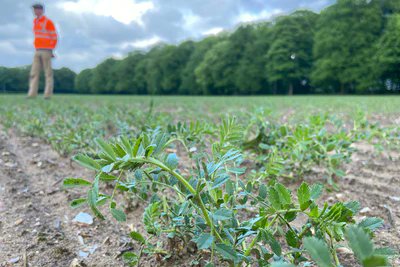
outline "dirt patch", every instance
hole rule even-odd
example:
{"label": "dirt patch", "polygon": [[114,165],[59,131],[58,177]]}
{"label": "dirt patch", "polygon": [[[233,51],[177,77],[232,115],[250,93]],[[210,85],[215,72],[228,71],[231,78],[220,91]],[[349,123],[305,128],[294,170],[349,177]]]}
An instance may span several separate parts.
{"label": "dirt patch", "polygon": [[[127,234],[133,229],[144,232],[141,220],[144,206],[136,205],[128,215],[128,224],[120,224],[111,219],[104,222],[95,219],[92,225],[84,226],[71,222],[80,211],[91,213],[86,209],[75,210],[68,207],[69,200],[83,196],[83,191],[75,190],[64,190],[60,184],[64,177],[79,177],[90,178],[93,174],[74,164],[68,159],[62,158],[47,145],[37,139],[18,137],[12,132],[0,135],[0,266],[25,266],[25,262],[31,266],[69,266],[73,261],[79,262],[81,266],[124,266],[120,253],[126,249],[139,250],[136,244],[131,244]],[[362,216],[376,216],[385,219],[385,226],[376,232],[376,245],[381,246],[388,246],[400,251],[400,155],[394,152],[377,154],[368,144],[360,144],[356,147],[360,150],[354,154],[352,163],[346,166],[347,172],[346,177],[339,182],[340,192],[325,193],[323,200],[358,200],[365,209],[358,219],[362,221]],[[168,261],[160,261],[153,257],[143,257],[141,266],[192,266],[192,262],[201,254],[183,254],[177,253]],[[356,266],[352,255],[341,253],[344,266]],[[399,258],[393,260],[393,266],[400,266]],[[293,183],[289,187],[296,187]]]}

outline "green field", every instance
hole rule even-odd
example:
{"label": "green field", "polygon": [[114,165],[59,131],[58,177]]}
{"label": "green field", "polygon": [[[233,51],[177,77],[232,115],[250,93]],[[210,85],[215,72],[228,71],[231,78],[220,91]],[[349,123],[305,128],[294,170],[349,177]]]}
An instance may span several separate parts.
{"label": "green field", "polygon": [[[394,256],[399,248],[399,238],[392,232],[396,224],[384,209],[390,209],[390,214],[399,214],[400,207],[387,199],[396,199],[400,191],[396,185],[399,168],[400,131],[398,117],[400,113],[400,97],[388,96],[367,96],[225,97],[135,96],[104,96],[56,95],[52,100],[26,99],[21,95],[0,95],[0,126],[6,137],[2,137],[0,148],[20,147],[14,150],[1,152],[5,159],[14,155],[22,161],[34,157],[29,150],[33,141],[35,149],[42,146],[46,154],[56,152],[58,157],[48,162],[64,161],[68,157],[83,167],[62,165],[62,173],[68,173],[61,190],[54,195],[65,201],[65,195],[72,190],[73,199],[69,199],[71,208],[88,209],[98,220],[109,219],[136,226],[131,232],[119,230],[119,234],[129,236],[135,249],[128,250],[120,259],[103,256],[87,260],[87,264],[123,264],[149,264],[156,259],[163,259],[168,264],[210,266],[270,266],[277,267],[316,263],[321,266],[355,266],[357,262],[364,266],[385,266],[399,263]],[[49,167],[36,176],[33,167],[28,167],[26,176],[33,184],[47,183],[46,171],[57,174],[57,169]],[[52,206],[45,206],[46,211],[58,216],[69,203],[57,203]],[[16,178],[22,170],[0,173],[0,182]],[[114,235],[107,228],[108,221],[97,226],[102,235]],[[342,255],[338,244],[347,246],[353,256],[349,258]],[[50,259],[56,266],[65,262]],[[373,231],[376,237],[374,245],[372,239]],[[391,247],[377,249],[383,244]],[[106,249],[115,249],[110,245]]]}

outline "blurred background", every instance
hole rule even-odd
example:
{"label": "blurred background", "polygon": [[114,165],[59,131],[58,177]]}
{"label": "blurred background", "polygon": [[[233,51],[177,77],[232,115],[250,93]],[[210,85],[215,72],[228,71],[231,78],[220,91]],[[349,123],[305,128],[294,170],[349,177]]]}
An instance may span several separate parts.
{"label": "blurred background", "polygon": [[[400,0],[341,0],[335,1],[313,0],[302,1],[294,0],[196,0],[190,1],[178,0],[54,0],[41,2],[46,5],[46,14],[56,24],[60,40],[53,63],[55,68],[55,93],[68,93],[199,95],[316,94],[398,94],[400,86],[399,72],[400,62]],[[33,17],[31,6],[34,2],[25,0],[2,0],[0,39],[0,91],[4,93],[11,92],[27,92],[30,66],[34,52],[32,27]]]}

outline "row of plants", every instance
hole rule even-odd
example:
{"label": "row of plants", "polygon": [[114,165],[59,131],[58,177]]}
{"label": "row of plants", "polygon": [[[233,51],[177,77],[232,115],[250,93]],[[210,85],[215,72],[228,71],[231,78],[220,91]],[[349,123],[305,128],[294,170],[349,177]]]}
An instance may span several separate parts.
{"label": "row of plants", "polygon": [[[239,266],[256,264],[260,266],[308,266],[314,262],[321,266],[341,266],[336,250],[342,246],[349,246],[362,266],[387,266],[394,253],[390,248],[375,248],[371,240],[374,230],[382,226],[382,219],[369,217],[357,223],[354,217],[361,208],[358,202],[317,203],[323,191],[323,184],[308,185],[305,181],[293,192],[275,179],[259,180],[246,176],[246,169],[241,166],[245,158],[239,151],[234,149],[227,136],[221,135],[210,151],[205,150],[192,154],[193,165],[189,162],[180,163],[175,153],[167,153],[169,147],[177,140],[173,135],[155,129],[132,138],[123,137],[106,143],[101,139],[95,140],[99,148],[97,155],[78,154],[74,159],[83,166],[96,172],[93,181],[80,178],[69,178],[64,181],[64,186],[69,187],[82,186],[87,187],[87,196],[73,201],[70,206],[88,205],[98,218],[105,219],[103,206],[107,206],[112,216],[119,221],[126,221],[122,203],[116,203],[116,195],[121,193],[135,196],[147,205],[143,215],[143,222],[146,233],[132,232],[131,237],[141,248],[136,252],[126,252],[125,259],[132,265],[139,265],[142,256],[150,254],[159,257],[168,257],[173,252],[161,246],[159,241],[164,238],[177,240],[181,247],[187,247],[194,244],[196,250],[210,252],[199,258],[206,266],[219,266],[225,264],[232,266]],[[101,191],[103,183],[112,185],[114,189],[111,193]]]}

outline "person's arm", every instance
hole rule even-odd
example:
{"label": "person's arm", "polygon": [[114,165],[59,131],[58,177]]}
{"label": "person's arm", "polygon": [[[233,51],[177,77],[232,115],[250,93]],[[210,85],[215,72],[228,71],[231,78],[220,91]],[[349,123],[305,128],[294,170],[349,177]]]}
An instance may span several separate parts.
{"label": "person's arm", "polygon": [[54,49],[56,48],[58,41],[58,37],[56,28],[54,24],[51,20],[48,20],[46,27],[46,28],[52,39],[51,38],[51,42],[54,48],[53,49],[53,58],[54,56]]}

